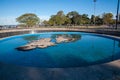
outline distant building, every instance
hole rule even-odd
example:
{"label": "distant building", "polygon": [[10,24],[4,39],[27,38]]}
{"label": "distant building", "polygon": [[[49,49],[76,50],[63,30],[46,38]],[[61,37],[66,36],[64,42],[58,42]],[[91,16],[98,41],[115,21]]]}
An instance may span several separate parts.
{"label": "distant building", "polygon": [[0,24],[0,29],[3,29],[4,27],[5,26],[1,26]]}
{"label": "distant building", "polygon": [[0,25],[0,29],[6,29],[17,28],[17,26],[15,25]]}

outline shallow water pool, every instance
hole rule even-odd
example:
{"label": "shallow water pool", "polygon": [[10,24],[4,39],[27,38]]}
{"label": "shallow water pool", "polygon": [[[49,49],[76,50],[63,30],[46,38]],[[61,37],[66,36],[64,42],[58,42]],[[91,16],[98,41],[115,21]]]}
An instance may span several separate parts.
{"label": "shallow water pool", "polygon": [[[104,63],[119,59],[120,59],[120,40],[113,38],[95,34],[78,32],[43,32],[45,33],[29,34],[21,35],[9,37],[4,39],[0,40],[0,62],[5,64],[9,64],[21,66],[39,67],[44,68],[59,68],[64,67],[62,68],[73,67],[81,67]],[[41,49],[42,48],[38,48],[28,51],[20,51],[16,49],[17,47],[22,46],[26,44],[31,41],[40,39],[42,38],[51,38],[51,41],[55,43],[56,45]],[[61,36],[73,38],[76,40],[69,42],[56,43],[56,37],[59,37],[57,36]]]}

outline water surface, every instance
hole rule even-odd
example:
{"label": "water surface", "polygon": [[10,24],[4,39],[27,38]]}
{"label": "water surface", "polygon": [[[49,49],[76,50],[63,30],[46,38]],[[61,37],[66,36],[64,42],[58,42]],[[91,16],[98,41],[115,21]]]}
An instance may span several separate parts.
{"label": "water surface", "polygon": [[[117,39],[101,36],[95,34],[76,32],[45,32],[47,33],[32,34],[28,34],[16,36],[11,37],[0,40],[0,62],[5,64],[9,64],[22,66],[39,67],[46,68],[55,67],[65,67],[63,68],[70,67],[77,67],[93,65],[98,64],[109,62],[115,60],[120,59],[120,41]],[[38,48],[28,51],[18,51],[16,48],[20,46],[24,45],[31,41],[36,40],[43,38],[51,38],[52,40],[52,42],[56,42],[55,39],[57,37],[62,35],[63,36],[75,38],[75,41],[70,42],[66,43],[67,42],[60,43],[50,47],[42,49]]]}

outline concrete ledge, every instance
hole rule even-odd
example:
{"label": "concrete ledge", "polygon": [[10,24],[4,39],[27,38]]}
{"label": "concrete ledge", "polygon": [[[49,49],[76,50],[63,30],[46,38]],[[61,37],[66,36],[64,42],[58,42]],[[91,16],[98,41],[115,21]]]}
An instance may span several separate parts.
{"label": "concrete ledge", "polygon": [[83,29],[69,28],[34,28],[36,29],[20,29],[6,30],[1,30],[0,33],[0,38],[11,36],[16,35],[22,34],[26,34],[31,33],[32,30],[33,30],[37,33],[43,32],[47,32],[56,31],[54,32],[61,31],[69,31],[82,32],[96,33],[99,34],[105,34],[117,36],[120,36],[120,31],[110,30],[96,29],[98,28],[94,29],[89,28],[91,29]]}

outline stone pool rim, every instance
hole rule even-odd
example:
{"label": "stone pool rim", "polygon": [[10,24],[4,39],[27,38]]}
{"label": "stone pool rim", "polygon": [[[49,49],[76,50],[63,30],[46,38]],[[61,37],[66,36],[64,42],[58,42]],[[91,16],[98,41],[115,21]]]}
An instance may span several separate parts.
{"label": "stone pool rim", "polygon": [[69,31],[53,31],[49,30],[51,31],[44,31],[37,33],[31,33],[21,34],[9,36],[1,38],[0,37],[0,41],[6,39],[4,40],[14,37],[15,37],[19,36],[17,37],[21,36],[26,35],[39,34],[53,32],[78,32],[79,34],[79,32],[92,35],[93,36],[97,36],[106,38],[114,40],[120,41],[120,37],[118,36],[112,35],[108,34],[110,35],[106,34],[103,34],[91,32],[81,31],[73,31],[75,30],[71,31],[73,30]]}
{"label": "stone pool rim", "polygon": [[19,34],[23,35],[21,34],[27,34],[32,33],[30,32],[34,30],[36,33],[49,32],[79,32],[92,33],[99,34],[103,34],[115,37],[120,37],[120,31],[118,30],[111,30],[107,29],[109,30],[105,29],[105,30],[101,28],[100,29],[98,28],[91,28],[85,29],[87,28],[83,29],[85,28],[37,28],[31,29],[32,28],[28,29],[16,29],[10,30],[12,29],[8,30],[0,30],[0,39],[3,38],[16,35],[21,35]]}

